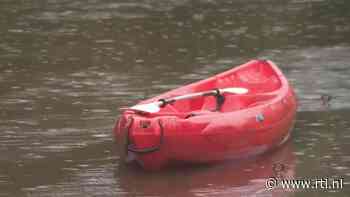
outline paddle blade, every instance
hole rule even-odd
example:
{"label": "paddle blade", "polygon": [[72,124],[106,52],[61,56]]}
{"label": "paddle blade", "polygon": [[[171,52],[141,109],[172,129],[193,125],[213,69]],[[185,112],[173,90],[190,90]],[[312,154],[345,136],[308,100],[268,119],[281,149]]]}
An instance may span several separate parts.
{"label": "paddle blade", "polygon": [[137,111],[152,113],[156,113],[156,112],[160,111],[160,108],[158,103],[156,102],[153,103],[143,104],[132,106],[134,107],[129,108],[129,109]]}
{"label": "paddle blade", "polygon": [[248,89],[239,87],[235,87],[231,88],[226,88],[221,90],[221,92],[225,93],[240,94],[244,94],[248,93]]}

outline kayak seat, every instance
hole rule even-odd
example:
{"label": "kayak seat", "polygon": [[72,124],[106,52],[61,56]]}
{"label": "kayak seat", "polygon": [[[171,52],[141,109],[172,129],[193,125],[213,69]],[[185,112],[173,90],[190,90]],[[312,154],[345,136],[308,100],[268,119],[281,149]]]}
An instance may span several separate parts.
{"label": "kayak seat", "polygon": [[209,114],[221,112],[222,113],[234,111],[242,109],[256,106],[261,105],[270,101],[274,96],[275,95],[263,94],[253,94],[251,95],[238,96],[236,95],[225,95],[225,101],[221,107],[222,108],[218,111],[214,111],[216,110],[216,101],[215,97],[208,97],[204,98],[204,102],[202,108],[199,110],[195,110],[190,112],[186,115],[186,119],[187,118],[200,115],[207,115]]}
{"label": "kayak seat", "polygon": [[203,98],[203,102],[202,106],[200,110],[203,111],[214,111],[216,108],[216,98],[212,96],[208,96],[210,97],[205,97]]}
{"label": "kayak seat", "polygon": [[233,95],[226,95],[225,97],[225,101],[222,106],[220,111],[223,112],[229,112],[239,110],[245,108],[247,105],[247,100],[243,99],[242,98],[241,96]]}
{"label": "kayak seat", "polygon": [[242,109],[256,106],[261,105],[268,102],[276,96],[272,94],[248,94],[246,95],[239,95],[241,96],[233,95],[227,95],[225,96],[226,98],[224,103],[221,108],[220,112],[227,112],[234,111]]}
{"label": "kayak seat", "polygon": [[[240,109],[244,106],[245,106],[245,103],[243,103],[239,96],[235,95],[224,94],[225,101],[224,102],[220,108],[219,112],[225,112],[232,111]],[[215,97],[205,97],[204,100],[202,107],[201,106],[201,111],[208,111],[215,112],[217,107],[217,102]]]}
{"label": "kayak seat", "polygon": [[[188,117],[201,115],[205,115],[211,113],[218,112],[222,112],[222,113],[234,111],[256,106],[261,105],[268,102],[276,96],[270,92],[265,93],[261,93],[241,95],[228,94],[224,94],[225,100],[220,109],[220,110],[216,111],[217,106],[217,102],[216,97],[212,96],[203,97],[195,99],[185,100],[177,102],[167,105],[166,109],[162,110],[162,112],[170,113],[174,113],[183,114],[180,116]],[[173,106],[178,105],[175,107]]]}

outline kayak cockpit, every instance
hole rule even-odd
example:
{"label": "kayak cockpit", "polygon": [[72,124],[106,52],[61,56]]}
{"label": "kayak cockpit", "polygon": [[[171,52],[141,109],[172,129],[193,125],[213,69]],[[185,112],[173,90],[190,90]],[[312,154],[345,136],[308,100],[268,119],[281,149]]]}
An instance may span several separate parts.
{"label": "kayak cockpit", "polygon": [[222,113],[235,111],[253,107],[261,105],[267,103],[278,95],[274,94],[258,94],[254,95],[250,94],[246,95],[231,95],[225,94],[225,100],[222,105],[218,108],[217,98],[213,97],[197,98],[192,100],[184,101],[180,101],[176,103],[168,105],[161,109],[159,114],[166,113],[178,113],[185,114],[193,112],[196,112],[196,114],[209,114],[206,112],[222,112]]}
{"label": "kayak cockpit", "polygon": [[161,109],[160,113],[168,112],[179,113],[183,113],[187,114],[193,111],[208,111],[229,112],[257,106],[266,103],[274,98],[278,95],[278,91],[282,85],[278,75],[270,65],[259,60],[254,66],[249,66],[227,72],[222,73],[216,76],[199,82],[194,85],[187,86],[171,92],[168,94],[163,95],[163,97],[172,97],[177,95],[186,94],[220,88],[240,87],[248,89],[248,94],[240,94],[240,95],[224,93],[222,96],[224,97],[224,101],[221,106],[218,107],[217,97],[213,96],[198,97],[196,98],[185,100],[181,100],[168,105]]}

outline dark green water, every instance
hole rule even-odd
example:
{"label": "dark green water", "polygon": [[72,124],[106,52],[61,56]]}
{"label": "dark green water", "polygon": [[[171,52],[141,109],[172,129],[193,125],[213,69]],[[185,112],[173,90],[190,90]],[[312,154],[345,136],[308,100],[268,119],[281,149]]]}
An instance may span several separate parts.
{"label": "dark green water", "polygon": [[[229,1],[201,0],[194,1],[184,0],[141,0],[137,1],[59,0],[0,0],[0,196],[208,196],[350,196],[350,2],[343,0],[292,0],[288,1],[272,0],[233,0]],[[140,99],[153,96],[167,90],[213,75],[254,58],[267,58],[276,62],[294,86],[299,98],[299,112],[291,143],[282,149],[249,161],[223,163],[215,166],[188,167],[153,173],[148,173],[134,167],[121,166],[113,138],[112,130],[119,107],[133,104]],[[265,179],[273,175],[271,168],[276,163],[282,163],[288,166],[288,175],[298,178],[313,178],[317,177],[344,178],[344,188],[339,190],[310,190],[298,192],[266,191]],[[334,98],[327,105],[321,101],[321,95],[330,95]]]}

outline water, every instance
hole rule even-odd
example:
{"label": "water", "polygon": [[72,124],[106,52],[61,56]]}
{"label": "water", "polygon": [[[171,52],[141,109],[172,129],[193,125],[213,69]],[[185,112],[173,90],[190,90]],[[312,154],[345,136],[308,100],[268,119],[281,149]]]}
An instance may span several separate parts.
{"label": "water", "polygon": [[[300,1],[254,0],[217,1],[213,0],[120,1],[40,0],[36,1],[2,0],[0,6],[0,196],[240,196],[345,196],[349,195],[350,173],[350,122],[348,118],[350,114],[350,24],[350,3],[346,1],[306,0]],[[125,167],[120,164],[111,130],[119,113],[118,108],[155,95],[167,90],[213,75],[254,58],[269,58],[279,65],[295,88],[299,98],[299,112],[291,143],[283,149],[263,156],[251,161],[231,162],[213,166],[194,166],[154,173],[148,173],[134,167]],[[299,192],[265,191],[265,179],[273,175],[272,166],[279,161],[288,166],[288,174],[298,178],[328,177],[344,177],[345,186],[342,190],[328,191]],[[333,96],[328,104],[321,101],[321,95]]]}

